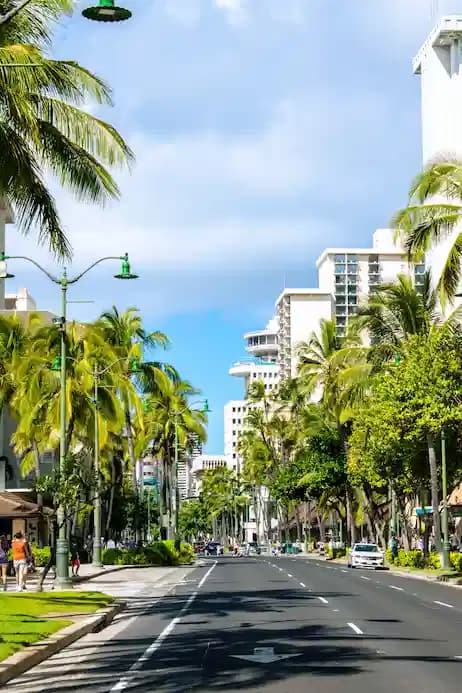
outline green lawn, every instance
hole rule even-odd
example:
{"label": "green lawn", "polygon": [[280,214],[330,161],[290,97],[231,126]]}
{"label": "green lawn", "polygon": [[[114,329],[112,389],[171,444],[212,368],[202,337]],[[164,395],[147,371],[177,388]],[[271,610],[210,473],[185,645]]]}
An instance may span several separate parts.
{"label": "green lawn", "polygon": [[[45,638],[71,623],[74,616],[88,614],[106,606],[113,601],[110,596],[95,592],[43,592],[45,593],[16,594],[0,593],[0,661],[17,651],[30,644]],[[63,618],[57,618],[55,614],[63,614]]]}

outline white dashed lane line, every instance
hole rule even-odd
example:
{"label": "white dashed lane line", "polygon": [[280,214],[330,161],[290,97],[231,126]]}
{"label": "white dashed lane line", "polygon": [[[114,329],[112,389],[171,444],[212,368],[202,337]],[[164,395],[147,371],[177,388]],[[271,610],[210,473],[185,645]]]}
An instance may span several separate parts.
{"label": "white dashed lane line", "polygon": [[305,588],[307,586],[302,582],[299,583],[301,587]]}
{"label": "white dashed lane line", "polygon": [[361,577],[360,575],[361,579],[369,581],[372,579],[366,576],[361,575]]}
{"label": "white dashed lane line", "polygon": [[292,579],[293,575],[288,573],[287,574],[290,579],[291,577]]}
{"label": "white dashed lane line", "polygon": [[348,571],[344,569],[342,569],[341,572],[344,573],[348,573]]}
{"label": "white dashed lane line", "polygon": [[404,591],[404,589],[400,587],[392,585],[389,585],[390,589],[393,589],[399,591]]}
{"label": "white dashed lane line", "polygon": [[454,608],[453,605],[443,602],[435,600],[434,599],[434,603],[439,605],[442,606],[449,608]]}
{"label": "white dashed lane line", "polygon": [[326,604],[328,604],[328,600],[323,597],[320,597],[319,595],[318,599],[323,603]]}
{"label": "white dashed lane line", "polygon": [[359,627],[358,627],[353,623],[349,622],[347,625],[357,634],[360,635],[364,634],[363,633]]}

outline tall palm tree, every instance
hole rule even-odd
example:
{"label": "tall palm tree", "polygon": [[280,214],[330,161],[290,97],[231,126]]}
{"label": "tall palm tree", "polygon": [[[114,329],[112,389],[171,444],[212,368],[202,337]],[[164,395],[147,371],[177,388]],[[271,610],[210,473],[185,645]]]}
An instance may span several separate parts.
{"label": "tall palm tree", "polygon": [[37,226],[40,243],[46,243],[57,256],[70,256],[71,249],[59,216],[53,196],[45,180],[45,174],[51,173],[80,200],[102,204],[109,198],[119,196],[118,186],[105,166],[127,163],[134,155],[115,128],[79,108],[90,100],[100,104],[111,104],[110,88],[99,78],[73,61],[50,60],[46,55],[51,41],[51,28],[60,17],[71,9],[72,3],[68,0],[31,0],[28,5],[5,24],[0,24],[0,197],[12,206],[19,227],[25,234]]}
{"label": "tall palm tree", "polygon": [[119,388],[124,410],[128,452],[133,477],[134,489],[137,483],[137,464],[134,444],[132,419],[134,414],[141,426],[143,421],[143,413],[141,401],[130,380],[131,365],[134,359],[139,363],[139,374],[140,384],[143,388],[155,393],[156,389],[162,389],[162,385],[165,381],[165,370],[170,373],[170,367],[163,368],[159,362],[143,364],[142,360],[143,350],[160,346],[164,348],[168,345],[169,341],[166,335],[158,331],[149,333],[144,328],[141,316],[136,308],[131,307],[121,314],[114,305],[112,310],[103,313],[97,323],[97,327],[100,331],[103,339],[111,348],[116,359],[121,360],[113,366],[119,377]]}
{"label": "tall palm tree", "polygon": [[411,257],[419,259],[434,245],[450,237],[450,245],[448,255],[439,278],[437,286],[442,304],[452,300],[458,288],[462,275],[462,231],[455,231],[462,218],[462,162],[454,160],[446,160],[431,163],[414,179],[409,192],[409,204],[394,215],[391,224],[403,238],[405,246]]}
{"label": "tall palm tree", "polygon": [[160,499],[161,511],[169,517],[168,526],[169,533],[172,537],[176,524],[176,513],[178,509],[178,493],[174,454],[176,440],[180,454],[184,455],[187,450],[191,433],[196,436],[202,441],[206,441],[206,415],[190,405],[189,398],[199,393],[188,381],[174,380],[166,378],[164,382],[164,387],[146,398],[145,427],[148,436],[152,442],[152,452],[161,459],[161,488]]}

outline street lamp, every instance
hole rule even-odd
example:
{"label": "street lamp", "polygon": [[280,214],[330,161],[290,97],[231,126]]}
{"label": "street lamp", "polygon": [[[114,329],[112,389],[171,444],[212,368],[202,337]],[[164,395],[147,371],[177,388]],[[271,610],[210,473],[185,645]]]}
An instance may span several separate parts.
{"label": "street lamp", "polygon": [[127,20],[133,15],[129,10],[115,5],[114,0],[99,0],[98,6],[92,6],[87,8],[82,11],[82,15],[86,18],[90,20],[102,22],[117,22]]}
{"label": "street lamp", "polygon": [[[175,543],[179,542],[179,532],[178,528],[179,512],[178,471],[179,456],[178,425],[178,418],[191,407],[197,404],[202,404],[202,410],[194,410],[206,414],[211,413],[211,410],[209,406],[208,399],[193,402],[180,410],[170,410],[161,402],[156,400],[156,405],[173,414],[174,418],[174,429],[175,433],[174,444],[175,483],[174,492],[171,497],[172,503],[173,523],[174,527]],[[144,405],[145,411],[150,411],[149,400],[146,400]],[[171,523],[169,523],[169,529],[171,529]]]}
{"label": "street lamp", "polygon": [[[60,405],[60,449],[59,470],[61,475],[65,474],[66,458],[66,428],[67,421],[66,402],[66,325],[67,303],[67,290],[69,286],[76,283],[91,270],[100,263],[110,260],[121,260],[121,272],[114,276],[119,279],[134,279],[138,276],[131,273],[129,261],[127,252],[124,256],[107,256],[99,259],[73,278],[69,278],[64,268],[60,277],[54,276],[33,259],[26,256],[8,256],[0,252],[0,262],[5,262],[12,259],[24,260],[34,265],[54,283],[60,286],[62,298],[62,309],[60,318],[56,321],[60,325],[61,337],[60,362],[60,390],[61,394]],[[57,518],[59,531],[56,546],[56,570],[57,586],[65,588],[72,584],[69,575],[68,555],[69,549],[65,517],[65,506],[60,502],[57,513]],[[6,267],[0,279],[11,278],[15,275],[7,274]]]}

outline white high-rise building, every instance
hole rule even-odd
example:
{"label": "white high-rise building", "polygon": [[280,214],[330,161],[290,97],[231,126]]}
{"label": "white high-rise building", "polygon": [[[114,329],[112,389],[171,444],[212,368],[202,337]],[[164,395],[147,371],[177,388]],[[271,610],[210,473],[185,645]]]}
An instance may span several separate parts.
{"label": "white high-rise building", "polygon": [[279,322],[279,355],[280,377],[284,379],[296,375],[298,362],[296,355],[297,346],[302,342],[308,340],[312,332],[319,332],[321,319],[335,319],[339,338],[344,336],[348,318],[356,313],[359,306],[379,284],[394,281],[398,274],[413,273],[416,285],[421,282],[425,269],[424,263],[413,266],[408,265],[407,255],[399,243],[395,242],[393,231],[389,229],[379,229],[374,232],[371,248],[326,248],[317,259],[318,279],[319,288],[293,289],[284,289],[276,301],[276,306]]}
{"label": "white high-rise building", "polygon": [[234,400],[227,403],[224,408],[224,452],[230,468],[238,472],[241,470],[242,461],[238,453],[237,445],[239,436],[244,428],[245,418],[249,409],[252,405],[245,399],[249,386],[254,382],[261,381],[264,385],[265,393],[269,394],[276,389],[279,381],[279,369],[277,361],[278,355],[278,326],[277,319],[273,318],[263,330],[246,333],[243,338],[247,341],[246,351],[256,359],[235,362],[228,372],[231,376],[244,378],[244,398],[240,400]]}
{"label": "white high-rise building", "polygon": [[[413,71],[421,78],[422,149],[423,165],[438,158],[449,158],[461,160],[462,156],[462,15],[444,16],[425,40],[413,61]],[[431,267],[434,283],[438,281],[443,267],[456,234],[460,232],[460,225],[450,237],[439,242],[437,246],[429,250],[426,257],[428,266]]]}
{"label": "white high-rise building", "polygon": [[296,376],[297,367],[296,348],[299,343],[308,339],[312,332],[318,330],[321,319],[330,319],[333,313],[333,298],[331,293],[318,289],[301,288],[297,289],[285,289],[276,300],[276,309],[278,317],[279,331],[278,337],[279,345],[279,372],[281,380]]}
{"label": "white high-rise building", "polygon": [[227,466],[227,459],[225,455],[208,455],[202,454],[193,458],[191,464],[191,477],[190,496],[199,496],[202,484],[202,477],[205,471]]}

